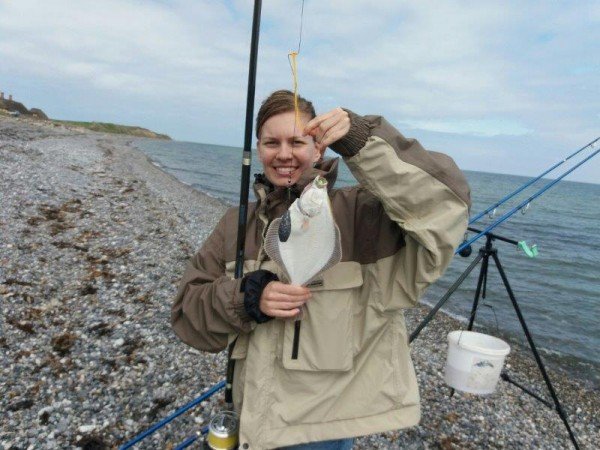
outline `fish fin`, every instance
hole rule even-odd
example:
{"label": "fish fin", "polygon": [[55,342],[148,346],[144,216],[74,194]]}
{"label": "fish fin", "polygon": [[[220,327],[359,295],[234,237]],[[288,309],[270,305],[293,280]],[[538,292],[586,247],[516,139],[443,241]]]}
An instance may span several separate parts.
{"label": "fish fin", "polygon": [[281,220],[282,219],[278,218],[273,220],[269,226],[265,235],[264,242],[264,248],[266,253],[271,260],[275,262],[284,273],[288,280],[290,279],[289,274],[288,274],[280,252],[279,245],[279,231]]}
{"label": "fish fin", "polygon": [[335,242],[334,249],[330,258],[324,268],[323,271],[328,269],[332,267],[338,263],[342,260],[342,256],[341,233],[339,228],[334,221],[335,233]]}
{"label": "fish fin", "polygon": [[341,233],[336,223],[334,221],[335,233],[335,242],[331,257],[329,259],[322,269],[309,280],[303,284],[305,286],[309,284],[313,281],[324,272],[330,268],[337,264],[342,260],[342,256]]}

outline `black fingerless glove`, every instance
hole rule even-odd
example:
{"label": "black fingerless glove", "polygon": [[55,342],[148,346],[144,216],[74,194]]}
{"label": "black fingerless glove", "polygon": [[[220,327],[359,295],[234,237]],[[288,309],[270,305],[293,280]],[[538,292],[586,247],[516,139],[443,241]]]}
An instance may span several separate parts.
{"label": "black fingerless glove", "polygon": [[258,271],[251,272],[244,276],[241,283],[240,292],[244,292],[244,309],[249,316],[258,323],[264,323],[274,318],[265,314],[260,309],[260,299],[263,291],[269,282],[274,281],[279,281],[278,276],[268,270],[256,270]]}

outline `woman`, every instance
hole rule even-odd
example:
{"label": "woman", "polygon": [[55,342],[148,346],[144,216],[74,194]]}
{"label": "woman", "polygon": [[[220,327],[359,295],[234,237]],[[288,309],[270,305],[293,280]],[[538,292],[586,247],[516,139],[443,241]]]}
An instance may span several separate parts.
{"label": "woman", "polygon": [[[349,449],[353,437],[416,425],[420,418],[418,387],[410,356],[402,309],[414,306],[428,285],[444,272],[465,232],[468,218],[469,188],[462,174],[448,156],[424,150],[417,141],[406,139],[383,118],[375,116],[362,117],[340,108],[316,117],[311,102],[299,98],[300,123],[295,119],[293,93],[279,90],[264,100],[257,117],[257,146],[264,173],[256,177],[254,188],[258,201],[249,207],[243,279],[233,280],[238,210],[231,207],[187,267],[172,309],[172,327],[184,342],[203,351],[219,352],[235,340],[232,358],[236,360],[233,391],[235,407],[240,415],[240,449],[270,449],[279,447]],[[341,233],[342,261],[325,272],[309,288],[285,284],[282,270],[265,256],[261,241],[270,221],[281,216],[316,174],[329,180],[329,194],[335,219]],[[337,173],[338,159],[322,159],[328,145],[344,159],[360,185],[350,188],[332,189]],[[302,307],[304,311],[297,352],[293,353],[294,320]]]}

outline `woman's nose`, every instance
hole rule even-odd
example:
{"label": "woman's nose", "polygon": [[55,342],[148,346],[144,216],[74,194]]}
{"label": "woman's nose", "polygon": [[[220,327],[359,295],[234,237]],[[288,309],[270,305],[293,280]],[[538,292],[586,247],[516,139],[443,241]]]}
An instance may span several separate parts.
{"label": "woman's nose", "polygon": [[283,143],[277,153],[277,158],[279,159],[288,160],[286,159],[291,159],[293,155],[293,147],[287,143]]}

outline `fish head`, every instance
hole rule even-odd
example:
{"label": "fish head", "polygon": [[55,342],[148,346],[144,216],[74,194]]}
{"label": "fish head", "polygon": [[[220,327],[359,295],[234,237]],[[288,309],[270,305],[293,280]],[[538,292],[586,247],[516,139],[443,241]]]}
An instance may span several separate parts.
{"label": "fish head", "polygon": [[316,216],[321,210],[325,201],[328,197],[327,187],[328,183],[326,179],[318,175],[305,189],[298,200],[298,208],[303,215],[310,218]]}

